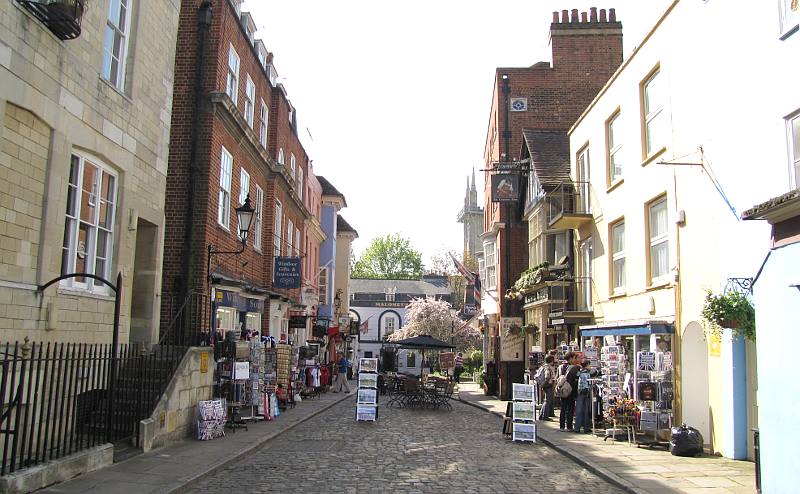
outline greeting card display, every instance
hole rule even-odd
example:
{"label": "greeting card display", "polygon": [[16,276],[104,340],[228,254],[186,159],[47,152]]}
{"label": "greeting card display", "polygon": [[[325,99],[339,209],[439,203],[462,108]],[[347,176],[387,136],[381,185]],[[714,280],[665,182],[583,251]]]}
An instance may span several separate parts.
{"label": "greeting card display", "polygon": [[358,405],[356,411],[356,421],[375,421],[377,418],[377,406],[371,405]]}
{"label": "greeting card display", "polygon": [[637,353],[637,364],[638,370],[643,371],[651,371],[656,370],[656,352],[646,352],[642,351]]}
{"label": "greeting card display", "polygon": [[514,422],[512,426],[512,441],[535,442],[536,440],[536,423],[518,423]]}
{"label": "greeting card display", "polygon": [[512,401],[507,408],[506,415],[504,422],[504,434],[508,431],[507,427],[510,421],[511,427],[512,440],[517,441],[536,442],[536,430],[535,426],[536,414],[536,399],[535,386],[516,383],[512,384]]}
{"label": "greeting card display", "polygon": [[513,418],[516,422],[518,420],[527,421],[531,421],[535,420],[535,404],[532,402],[513,402]]}
{"label": "greeting card display", "polygon": [[358,388],[358,404],[364,404],[373,405],[377,403],[377,390],[370,388]]}
{"label": "greeting card display", "polygon": [[378,416],[378,389],[377,391],[378,379],[377,371],[378,365],[378,359],[372,358],[361,358],[359,361],[359,386],[357,392],[356,421],[376,421]]}
{"label": "greeting card display", "polygon": [[512,399],[515,401],[534,401],[534,385],[527,385],[523,384],[513,383],[512,392]]}

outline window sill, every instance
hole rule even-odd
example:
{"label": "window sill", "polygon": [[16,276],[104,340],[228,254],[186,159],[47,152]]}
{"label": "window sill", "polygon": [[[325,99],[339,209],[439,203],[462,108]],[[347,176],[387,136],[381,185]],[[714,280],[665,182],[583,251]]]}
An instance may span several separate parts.
{"label": "window sill", "polygon": [[641,164],[643,167],[649,164],[659,157],[660,156],[666,151],[666,147],[661,147],[659,150],[653,153],[644,160]]}
{"label": "window sill", "polygon": [[611,300],[622,298],[627,296],[627,293],[623,291],[624,292],[620,292],[614,293],[608,297],[610,301]]}
{"label": "window sill", "polygon": [[[98,300],[114,302],[115,301],[115,297],[101,291],[92,291],[85,289],[67,286],[59,286],[56,292],[60,295],[76,296],[90,298]],[[106,289],[110,291],[110,288]]]}
{"label": "window sill", "polygon": [[232,233],[231,232],[230,228],[218,222],[217,225],[217,227],[223,230],[228,233]]}
{"label": "window sill", "polygon": [[607,194],[611,192],[620,186],[624,183],[624,178],[621,178],[612,183],[607,187],[606,192]]}
{"label": "window sill", "polygon": [[119,88],[113,84],[100,74],[98,72],[98,77],[100,81],[130,104],[134,103],[133,102],[132,98],[124,92]]}
{"label": "window sill", "polygon": [[666,288],[671,288],[672,286],[670,280],[666,279],[659,280],[655,280],[651,282],[651,284],[646,287],[645,291],[649,292],[650,291],[654,291]]}

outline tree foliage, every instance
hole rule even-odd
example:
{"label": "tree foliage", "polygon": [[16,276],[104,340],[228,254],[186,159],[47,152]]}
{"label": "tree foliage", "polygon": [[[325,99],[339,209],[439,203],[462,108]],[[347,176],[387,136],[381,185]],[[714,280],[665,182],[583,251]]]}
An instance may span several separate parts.
{"label": "tree foliage", "polygon": [[402,237],[398,234],[375,238],[359,259],[355,261],[351,274],[353,278],[388,279],[420,279],[423,273],[423,265],[420,252],[412,248],[409,240]]}
{"label": "tree foliage", "polygon": [[387,340],[396,341],[422,335],[428,335],[446,342],[450,342],[451,338],[458,351],[464,351],[476,347],[479,341],[480,333],[470,326],[465,326],[463,321],[456,316],[449,303],[431,298],[416,298],[407,306],[406,324],[400,329],[390,335]]}

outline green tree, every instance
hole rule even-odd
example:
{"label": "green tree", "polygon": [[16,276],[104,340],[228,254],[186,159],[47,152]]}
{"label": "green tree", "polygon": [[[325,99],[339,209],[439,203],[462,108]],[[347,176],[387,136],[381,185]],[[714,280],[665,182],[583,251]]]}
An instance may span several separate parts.
{"label": "green tree", "polygon": [[354,278],[389,279],[420,279],[423,273],[423,265],[420,252],[412,248],[409,240],[402,237],[398,234],[375,238],[354,264],[351,275]]}

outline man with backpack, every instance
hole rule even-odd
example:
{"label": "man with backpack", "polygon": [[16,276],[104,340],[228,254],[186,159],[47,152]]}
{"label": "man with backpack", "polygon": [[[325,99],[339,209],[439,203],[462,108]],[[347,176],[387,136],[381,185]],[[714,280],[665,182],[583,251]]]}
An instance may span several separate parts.
{"label": "man with backpack", "polygon": [[566,362],[559,367],[559,376],[556,383],[555,390],[555,395],[561,398],[561,411],[559,419],[559,426],[560,430],[572,431],[577,393],[579,368],[576,364],[577,356],[575,352],[570,351],[565,354],[564,358]]}
{"label": "man with backpack", "polygon": [[583,432],[588,433],[592,432],[591,427],[592,427],[590,410],[591,402],[591,397],[589,379],[591,376],[591,371],[588,360],[583,360],[580,364],[580,368],[578,374],[578,391],[576,403],[575,422],[574,432]]}
{"label": "man with backpack", "polygon": [[550,417],[554,416],[553,402],[554,400],[554,389],[556,373],[556,369],[554,364],[555,358],[551,355],[547,355],[545,359],[545,364],[540,367],[534,376],[534,379],[543,391],[544,395],[544,402],[540,411],[539,420],[550,420]]}

